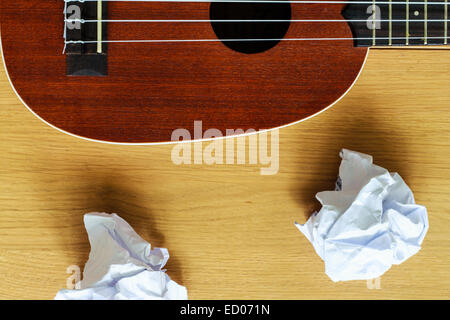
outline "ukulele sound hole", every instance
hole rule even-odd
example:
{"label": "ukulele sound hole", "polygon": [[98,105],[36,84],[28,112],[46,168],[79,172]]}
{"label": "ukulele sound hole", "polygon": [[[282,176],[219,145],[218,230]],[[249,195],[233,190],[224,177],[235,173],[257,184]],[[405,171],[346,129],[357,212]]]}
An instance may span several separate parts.
{"label": "ukulele sound hole", "polygon": [[[290,25],[291,13],[291,7],[289,3],[264,3],[212,2],[210,8],[210,17],[213,29],[218,39],[271,39],[266,41],[221,41],[229,48],[236,51],[249,54],[262,52],[270,49],[276,45],[285,35]],[[281,22],[245,22],[241,21],[233,22],[220,22],[215,20],[284,20]]]}

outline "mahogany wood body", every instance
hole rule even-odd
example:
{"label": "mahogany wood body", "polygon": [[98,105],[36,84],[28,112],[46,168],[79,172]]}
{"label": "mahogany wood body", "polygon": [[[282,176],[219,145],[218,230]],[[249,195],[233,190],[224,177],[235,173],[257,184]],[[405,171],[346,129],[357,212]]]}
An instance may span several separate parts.
{"label": "mahogany wood body", "polygon": [[[282,41],[270,50],[255,54],[242,54],[230,49],[220,42],[200,43],[128,43],[108,45],[108,77],[66,77],[66,59],[63,50],[63,14],[64,2],[59,0],[1,0],[1,33],[3,53],[9,76],[17,92],[28,107],[47,122],[69,133],[96,140],[133,143],[169,142],[174,129],[183,128],[193,131],[194,121],[203,121],[203,129],[216,128],[225,133],[225,129],[268,129],[299,121],[320,111],[332,104],[344,94],[356,79],[364,63],[368,48],[355,48],[352,41]],[[108,23],[108,39],[214,39],[216,36],[210,23]],[[147,3],[109,2],[109,19],[209,19],[209,3]],[[291,23],[285,38],[337,37],[352,38],[351,30],[346,22],[317,23]],[[342,19],[343,4],[292,4],[292,19]]]}

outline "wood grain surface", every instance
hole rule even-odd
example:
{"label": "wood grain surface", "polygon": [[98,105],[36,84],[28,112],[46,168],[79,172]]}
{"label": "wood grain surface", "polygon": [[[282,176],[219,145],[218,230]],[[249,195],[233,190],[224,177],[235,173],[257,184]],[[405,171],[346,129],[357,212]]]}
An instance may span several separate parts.
{"label": "wood grain surface", "polygon": [[[131,146],[109,145],[81,140],[56,131],[40,121],[23,106],[13,92],[1,67],[0,76],[0,299],[52,299],[58,290],[66,286],[66,268],[71,265],[83,266],[89,255],[89,245],[82,221],[82,214],[93,211],[116,212],[128,221],[151,245],[169,248],[171,257],[167,266],[168,273],[174,280],[187,287],[191,299],[351,299],[450,298],[450,212],[449,205],[450,179],[450,56],[447,50],[378,50],[370,51],[367,65],[356,85],[347,96],[332,108],[308,121],[280,130],[280,169],[277,175],[261,176],[259,165],[174,165],[171,160],[172,146]],[[314,197],[316,192],[333,188],[340,160],[338,153],[343,147],[374,155],[375,163],[400,173],[414,191],[417,202],[428,207],[430,228],[420,252],[402,265],[394,266],[381,278],[381,289],[368,289],[365,281],[334,283],[324,274],[324,265],[304,236],[294,226],[294,221],[304,222],[318,204]]]}

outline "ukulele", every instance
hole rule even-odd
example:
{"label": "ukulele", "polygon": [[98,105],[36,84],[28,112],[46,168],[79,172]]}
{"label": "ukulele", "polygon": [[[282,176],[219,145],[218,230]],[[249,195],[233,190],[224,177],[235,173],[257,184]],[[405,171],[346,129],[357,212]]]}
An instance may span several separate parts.
{"label": "ukulele", "polygon": [[123,143],[155,143],[170,142],[176,129],[194,130],[194,123],[201,121],[203,128],[214,128],[224,132],[228,129],[256,130],[277,128],[308,119],[331,106],[348,92],[361,72],[370,48],[422,45],[447,45],[449,29],[448,0],[357,0],[353,1],[319,0],[278,1],[243,0],[1,0],[0,24],[3,59],[10,80],[16,92],[26,106],[43,121],[60,130],[76,136],[94,140]]}

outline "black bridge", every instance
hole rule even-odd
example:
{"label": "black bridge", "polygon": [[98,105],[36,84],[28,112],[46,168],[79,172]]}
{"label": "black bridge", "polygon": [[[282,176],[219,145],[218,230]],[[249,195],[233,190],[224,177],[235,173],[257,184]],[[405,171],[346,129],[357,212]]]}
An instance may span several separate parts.
{"label": "black bridge", "polygon": [[74,1],[70,1],[65,3],[65,10],[64,14],[65,18],[65,49],[67,70],[66,71],[67,75],[74,76],[107,76],[107,44],[104,42],[107,38],[107,25],[101,21],[107,19],[107,1],[90,1],[86,2]]}

